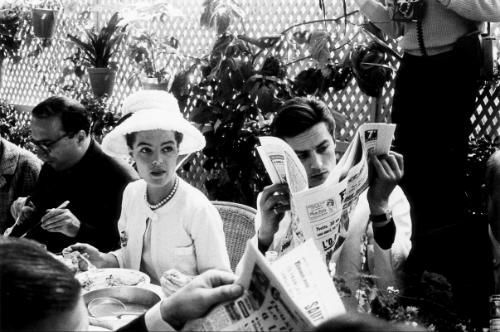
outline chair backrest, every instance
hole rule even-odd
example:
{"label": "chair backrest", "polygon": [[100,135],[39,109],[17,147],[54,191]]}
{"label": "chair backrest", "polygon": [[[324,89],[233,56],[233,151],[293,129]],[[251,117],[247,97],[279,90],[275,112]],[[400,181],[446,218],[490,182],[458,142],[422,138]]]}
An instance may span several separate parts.
{"label": "chair backrest", "polygon": [[237,203],[221,201],[212,201],[213,205],[217,208],[223,221],[223,225],[228,253],[230,260],[232,270],[235,271],[236,267],[244,252],[246,247],[247,240],[251,238],[255,235],[254,218],[256,214],[256,210],[251,207]]}

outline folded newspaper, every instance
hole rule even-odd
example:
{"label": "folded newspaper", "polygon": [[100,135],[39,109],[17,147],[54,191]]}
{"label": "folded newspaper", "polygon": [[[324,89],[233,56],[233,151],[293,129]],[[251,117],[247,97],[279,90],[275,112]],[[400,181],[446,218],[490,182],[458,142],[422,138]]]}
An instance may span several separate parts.
{"label": "folded newspaper", "polygon": [[[357,132],[344,154],[323,184],[313,188],[309,188],[306,170],[293,150],[286,142],[276,137],[269,136],[260,138],[261,145],[257,149],[265,167],[273,183],[287,183],[290,189],[291,197],[291,216],[290,229],[286,232],[289,236],[293,236],[299,243],[312,238],[321,252],[327,265],[331,262],[336,262],[347,234],[349,223],[350,213],[356,206],[360,195],[368,186],[368,155],[373,154],[379,155],[389,153],[395,129],[395,124],[375,123],[365,123],[359,127]],[[287,247],[278,244],[277,248],[283,248]]]}
{"label": "folded newspaper", "polygon": [[204,318],[192,321],[186,324],[183,330],[210,331],[308,331],[328,319],[344,313],[345,309],[340,297],[316,247],[312,241],[307,241],[271,263],[260,253],[254,241],[248,241],[241,274],[237,282],[245,288],[244,294],[236,300],[219,305],[209,312]]}

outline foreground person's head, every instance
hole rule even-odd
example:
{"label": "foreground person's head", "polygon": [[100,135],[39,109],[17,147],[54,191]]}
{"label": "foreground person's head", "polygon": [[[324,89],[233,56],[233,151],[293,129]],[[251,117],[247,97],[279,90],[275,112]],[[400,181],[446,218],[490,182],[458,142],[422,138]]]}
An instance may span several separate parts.
{"label": "foreground person's head", "polygon": [[37,243],[29,240],[13,238],[1,238],[0,243],[0,283],[1,287],[0,304],[0,331],[75,331],[88,330],[88,317],[86,308],[80,295],[81,289],[80,285],[69,268],[53,257]]}
{"label": "foreground person's head", "polygon": [[420,326],[414,326],[401,324],[397,324],[377,318],[371,315],[363,314],[348,313],[327,320],[315,328],[314,332],[393,332],[398,331],[402,332],[419,331],[426,331],[428,330]]}
{"label": "foreground person's head", "polygon": [[292,148],[298,156],[307,172],[310,187],[314,187],[323,183],[327,178],[331,170],[335,167],[336,163],[334,131],[335,133],[335,121],[330,111],[325,103],[319,101],[301,97],[297,97],[289,100],[281,106],[272,124],[273,135],[284,139]]}

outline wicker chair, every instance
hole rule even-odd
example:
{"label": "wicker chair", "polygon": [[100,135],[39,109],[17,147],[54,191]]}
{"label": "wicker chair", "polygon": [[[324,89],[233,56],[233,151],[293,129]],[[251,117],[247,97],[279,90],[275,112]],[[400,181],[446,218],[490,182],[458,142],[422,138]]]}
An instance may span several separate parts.
{"label": "wicker chair", "polygon": [[254,222],[254,218],[256,214],[256,210],[254,208],[241,204],[223,201],[212,201],[213,205],[217,208],[222,218],[227,248],[230,260],[232,270],[234,271],[245,250],[246,246],[247,240],[253,237],[255,233]]}

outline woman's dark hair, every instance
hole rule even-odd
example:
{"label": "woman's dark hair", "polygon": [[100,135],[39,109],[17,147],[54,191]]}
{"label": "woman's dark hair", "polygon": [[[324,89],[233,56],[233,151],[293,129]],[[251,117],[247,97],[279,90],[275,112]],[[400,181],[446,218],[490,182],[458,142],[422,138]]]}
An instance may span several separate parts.
{"label": "woman's dark hair", "polygon": [[[128,147],[131,149],[133,148],[133,145],[135,141],[136,136],[136,132],[134,132],[125,135],[126,142]],[[174,137],[177,144],[177,148],[180,145],[183,139],[183,134],[179,132],[175,131],[174,132]]]}
{"label": "woman's dark hair", "polygon": [[61,119],[63,130],[67,133],[76,133],[82,130],[88,135],[90,130],[90,119],[87,111],[85,107],[76,101],[63,96],[53,96],[46,99],[34,107],[32,111],[32,116],[38,118],[47,118],[56,116]]}
{"label": "woman's dark hair", "polygon": [[37,323],[52,316],[56,317],[60,314],[76,307],[80,297],[81,286],[69,268],[46,252],[39,244],[30,240],[15,238],[1,238],[0,243],[0,331],[12,331],[22,329],[33,329]]}
{"label": "woman's dark hair", "polygon": [[330,133],[334,136],[335,126],[335,121],[328,107],[324,102],[303,97],[296,97],[287,101],[280,107],[276,116],[273,121],[271,128],[273,135],[282,138],[297,136],[320,122],[325,122]]}

